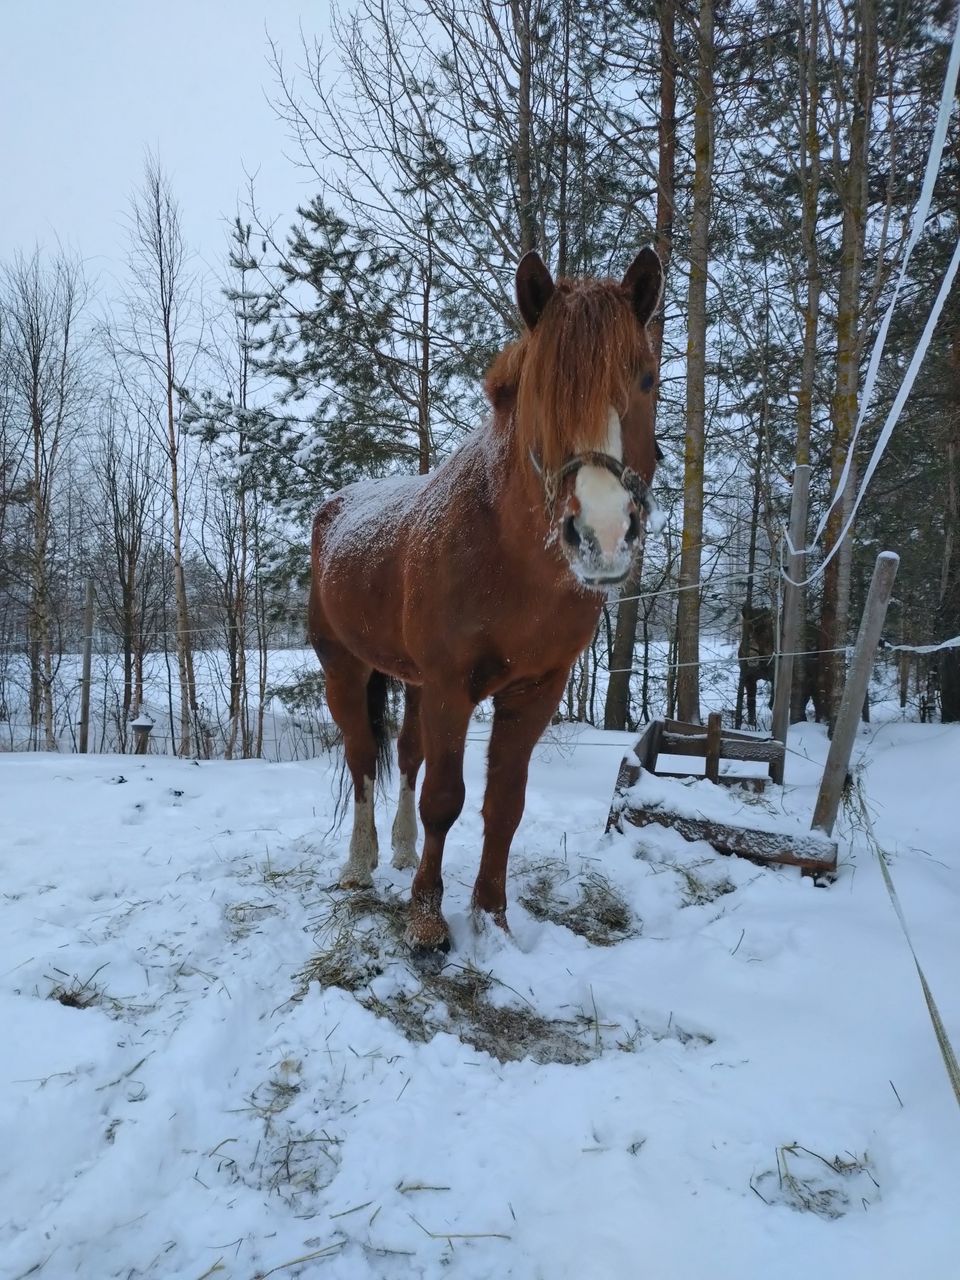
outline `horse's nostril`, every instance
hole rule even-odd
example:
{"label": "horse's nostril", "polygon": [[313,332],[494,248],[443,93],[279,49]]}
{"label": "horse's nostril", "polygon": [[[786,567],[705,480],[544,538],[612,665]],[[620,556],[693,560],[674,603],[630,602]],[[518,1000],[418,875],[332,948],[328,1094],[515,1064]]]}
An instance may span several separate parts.
{"label": "horse's nostril", "polygon": [[638,513],[634,508],[630,513],[628,527],[623,539],[628,545],[634,542],[640,537],[641,529],[641,525]]}
{"label": "horse's nostril", "polygon": [[563,522],[562,533],[564,541],[570,546],[576,549],[580,547],[581,543],[581,536],[577,528],[575,517],[571,515],[566,517]]}

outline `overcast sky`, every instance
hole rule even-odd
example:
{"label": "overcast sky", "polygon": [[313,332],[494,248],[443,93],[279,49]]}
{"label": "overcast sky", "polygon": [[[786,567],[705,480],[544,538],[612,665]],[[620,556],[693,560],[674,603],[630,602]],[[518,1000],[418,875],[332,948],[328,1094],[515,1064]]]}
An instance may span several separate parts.
{"label": "overcast sky", "polygon": [[266,62],[268,29],[292,61],[298,61],[299,23],[309,35],[326,26],[326,0],[165,0],[160,4],[136,0],[2,0],[0,16],[0,260],[60,241],[82,256],[107,293],[125,252],[124,215],[132,188],[141,180],[145,149],[158,153],[182,208],[186,236],[205,261],[217,268],[223,256],[224,228],[245,185],[244,170],[256,172],[260,207],[290,223],[296,202],[308,194],[302,177],[283,153],[291,150],[267,100],[273,78]]}

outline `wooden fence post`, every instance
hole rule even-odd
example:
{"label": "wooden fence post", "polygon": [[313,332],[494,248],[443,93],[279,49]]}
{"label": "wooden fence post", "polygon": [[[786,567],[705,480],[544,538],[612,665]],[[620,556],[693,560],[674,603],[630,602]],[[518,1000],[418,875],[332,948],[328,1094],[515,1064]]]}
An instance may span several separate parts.
{"label": "wooden fence post", "polygon": [[706,738],[705,763],[705,778],[714,783],[719,783],[719,770],[722,742],[721,714],[717,711],[708,715]]}
{"label": "wooden fence post", "polygon": [[80,723],[79,728],[79,753],[88,752],[91,686],[93,628],[94,622],[94,583],[92,577],[88,577],[86,583],[86,591],[83,621],[83,636]]}
{"label": "wooden fence post", "polygon": [[847,774],[857,727],[899,563],[899,555],[889,551],[880,553],[877,559],[857,639],[855,651],[847,677],[813,817],[812,828],[830,835],[833,830]]}
{"label": "wooden fence post", "polygon": [[[793,584],[803,577],[806,561],[806,530],[810,469],[808,463],[795,466],[789,528],[790,542],[795,550],[788,553],[787,574],[792,581],[785,581],[779,650],[775,671],[772,734],[775,739],[786,745],[790,711],[794,663],[794,656],[800,645],[803,595],[804,589]],[[784,783],[785,751],[781,759],[771,764],[770,775],[773,781],[779,784]]]}

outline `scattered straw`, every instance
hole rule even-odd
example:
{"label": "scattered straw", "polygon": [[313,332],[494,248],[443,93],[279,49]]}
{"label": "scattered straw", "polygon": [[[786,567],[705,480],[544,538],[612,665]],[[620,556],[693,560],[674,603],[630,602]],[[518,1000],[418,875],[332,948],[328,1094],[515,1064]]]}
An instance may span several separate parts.
{"label": "scattered straw", "polygon": [[[535,919],[548,921],[569,929],[594,945],[609,946],[639,934],[640,926],[623,896],[602,873],[591,869],[572,878],[566,863],[557,859],[541,863],[527,881],[519,901]],[[576,898],[572,901],[560,891],[572,883],[575,887]]]}

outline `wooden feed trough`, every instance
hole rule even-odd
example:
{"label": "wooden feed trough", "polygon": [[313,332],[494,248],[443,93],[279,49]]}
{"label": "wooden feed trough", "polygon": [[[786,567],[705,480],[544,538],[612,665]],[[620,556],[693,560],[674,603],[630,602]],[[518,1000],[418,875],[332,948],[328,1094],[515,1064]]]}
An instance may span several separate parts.
{"label": "wooden feed trough", "polygon": [[[659,777],[684,778],[701,775],[690,770],[669,771],[658,767],[658,758],[664,755],[699,758],[704,761],[703,776],[714,783],[749,786],[756,791],[762,791],[775,768],[784,759],[784,747],[782,743],[768,736],[736,730],[722,730],[720,713],[711,713],[705,726],[670,720],[652,721],[633,749],[645,769]],[[767,772],[760,775],[725,774],[720,772],[720,765],[723,760],[766,764]]]}
{"label": "wooden feed trough", "polygon": [[660,806],[641,807],[629,794],[645,770],[660,778],[701,777],[698,773],[662,772],[656,768],[658,757],[663,754],[704,758],[704,778],[729,785],[744,784],[761,790],[767,779],[760,777],[747,778],[719,773],[721,759],[765,762],[770,770],[783,758],[784,744],[754,735],[721,730],[719,715],[710,715],[707,728],[670,720],[652,722],[620,766],[606,828],[622,831],[624,821],[639,827],[655,824],[675,829],[687,840],[705,840],[721,853],[737,855],[761,864],[776,863],[799,866],[809,874],[830,874],[836,870],[837,843],[821,832],[799,833],[776,832],[708,818],[683,816]]}

